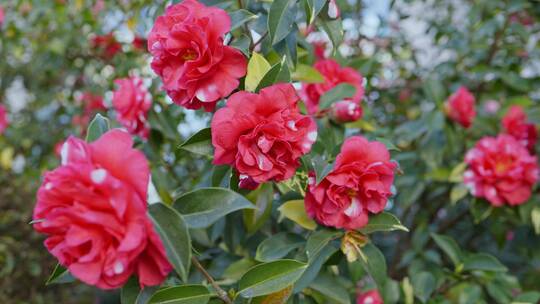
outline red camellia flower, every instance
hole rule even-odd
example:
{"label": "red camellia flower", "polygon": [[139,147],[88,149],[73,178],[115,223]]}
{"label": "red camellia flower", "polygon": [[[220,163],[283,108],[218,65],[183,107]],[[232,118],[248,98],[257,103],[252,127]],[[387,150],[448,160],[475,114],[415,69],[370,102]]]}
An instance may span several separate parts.
{"label": "red camellia flower", "polygon": [[2,26],[4,21],[5,15],[4,9],[1,5],[0,8],[0,27]]}
{"label": "red camellia flower", "polygon": [[319,103],[321,96],[339,84],[344,83],[348,83],[352,85],[356,88],[356,94],[351,98],[345,100],[349,100],[359,104],[364,94],[362,75],[352,68],[347,67],[343,68],[335,61],[331,59],[326,59],[317,62],[314,66],[324,77],[324,81],[321,83],[316,83],[302,84],[301,94],[306,103],[309,114],[316,114],[319,110]]}
{"label": "red camellia flower", "polygon": [[469,188],[472,195],[478,197],[485,198],[494,206],[501,206],[506,203],[510,205],[518,205],[527,201],[531,195],[531,189],[538,179],[539,168],[538,167],[537,158],[529,153],[526,148],[510,135],[502,134],[495,137],[483,137],[472,149],[468,151],[465,157],[465,161],[468,165],[468,169],[464,174],[464,184]]}
{"label": "red camellia flower", "polygon": [[77,100],[81,105],[83,107],[83,111],[81,115],[77,115],[73,116],[72,120],[72,124],[81,128],[83,136],[89,123],[91,118],[95,113],[103,111],[107,109],[104,103],[102,96],[94,94],[89,92],[84,92]]}
{"label": "red camellia flower", "polygon": [[521,106],[513,105],[509,110],[504,117],[502,121],[503,127],[505,132],[509,134],[515,138],[520,142],[533,154],[538,135],[537,130],[535,125],[531,123],[527,123],[527,117]]}
{"label": "red camellia flower", "polygon": [[144,85],[142,79],[135,77],[128,78],[114,80],[118,87],[114,92],[112,102],[113,106],[117,113],[117,120],[132,134],[147,138],[149,131],[149,125],[147,121],[148,111],[151,106],[151,102],[150,95]]}
{"label": "red camellia flower", "polygon": [[2,105],[0,103],[0,134],[2,134],[5,130],[7,127],[9,123],[9,120],[8,120],[6,108]]}
{"label": "red camellia flower", "polygon": [[231,21],[229,15],[222,9],[215,7],[208,7],[195,0],[186,0],[181,3],[169,6],[164,15],[158,17],[148,37],[148,47],[153,57],[152,68],[162,79],[163,87],[174,102],[189,109],[198,109],[202,107],[207,111],[212,111],[219,100],[229,95],[240,84],[238,79],[246,75],[247,65],[245,57],[239,50],[223,44],[223,37],[231,28]]}
{"label": "red camellia flower", "polygon": [[368,213],[379,213],[385,208],[388,199],[392,194],[391,188],[393,183],[396,164],[390,160],[390,154],[385,145],[377,141],[371,142],[360,136],[354,136],[346,139],[342,146],[341,151],[336,158],[333,170],[317,185],[314,172],[310,173],[309,183],[305,199],[305,205],[308,215],[323,225],[350,230],[361,228],[368,223]]}
{"label": "red camellia flower", "polygon": [[466,128],[470,127],[476,115],[475,106],[475,97],[471,94],[467,88],[462,86],[452,95],[449,98],[445,105],[445,109],[447,114],[450,118]]}
{"label": "red camellia flower", "polygon": [[359,304],[384,304],[383,300],[378,291],[379,290],[373,289],[360,294],[357,297],[356,303]]}
{"label": "red camellia flower", "polygon": [[110,33],[105,35],[98,35],[94,36],[91,40],[91,46],[97,49],[101,57],[106,60],[111,60],[117,53],[121,51],[122,46],[116,39],[113,34],[114,33]]}
{"label": "red camellia flower", "polygon": [[112,289],[122,287],[132,274],[136,274],[141,287],[161,284],[172,268],[166,257],[164,246],[146,213],[147,188],[150,174],[148,162],[142,153],[132,148],[133,143],[129,134],[116,128],[106,133],[96,141],[90,144],[71,136],[62,147],[62,165],[54,170],[45,173],[43,183],[38,191],[33,217],[35,231],[46,234],[45,247],[58,259],[60,264],[68,268],[70,273],[85,283],[104,289]]}
{"label": "red camellia flower", "polygon": [[233,166],[240,175],[241,185],[243,179],[251,178],[252,180],[245,180],[245,184],[260,183],[272,180],[277,181],[286,180],[294,175],[296,168],[300,165],[299,158],[310,151],[312,144],[316,141],[317,134],[315,121],[310,117],[300,114],[297,104],[299,99],[292,85],[288,84],[278,84],[262,89],[259,94],[241,91],[234,94],[228,99],[226,106],[216,112],[211,123],[212,143],[215,148],[214,157],[214,164],[220,165],[225,164]]}
{"label": "red camellia flower", "polygon": [[332,109],[331,116],[333,120],[339,123],[352,122],[358,120],[362,115],[362,110],[361,106],[357,103],[349,100],[343,100],[337,102],[332,105]]}

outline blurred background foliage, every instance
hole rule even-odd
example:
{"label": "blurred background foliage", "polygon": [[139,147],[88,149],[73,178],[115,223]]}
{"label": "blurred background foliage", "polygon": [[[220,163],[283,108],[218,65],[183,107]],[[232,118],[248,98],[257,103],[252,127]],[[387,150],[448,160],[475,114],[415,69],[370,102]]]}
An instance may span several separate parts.
{"label": "blurred background foliage", "polygon": [[[407,290],[426,280],[436,282],[427,295],[443,303],[508,303],[524,290],[540,291],[540,245],[538,233],[540,229],[540,195],[537,188],[528,203],[516,208],[494,208],[469,196],[460,182],[464,154],[481,136],[498,134],[502,115],[511,104],[523,105],[531,122],[540,123],[540,2],[521,0],[343,0],[337,2],[341,9],[344,34],[336,56],[339,61],[360,71],[366,79],[366,97],[363,102],[364,116],[362,120],[346,125],[345,134],[360,132],[373,139],[381,137],[394,144],[399,153],[392,153],[404,173],[396,179],[397,194],[390,208],[412,232],[376,235],[374,242],[386,255],[389,273],[401,303],[407,301]],[[59,165],[55,147],[70,135],[80,136],[86,128],[79,120],[87,114],[81,96],[87,92],[103,96],[110,107],[114,79],[134,75],[142,76],[151,88],[154,105],[150,113],[151,135],[148,143],[137,142],[151,161],[154,182],[161,197],[170,202],[176,194],[201,186],[212,184],[212,167],[208,159],[177,149],[178,145],[195,132],[208,125],[210,114],[184,110],[170,103],[150,69],[144,39],[156,16],[163,12],[167,1],[33,0],[14,0],[1,3],[6,16],[0,31],[0,102],[8,108],[10,125],[0,139],[0,303],[93,303],[98,291],[80,284],[44,286],[46,279],[55,263],[42,245],[42,238],[33,233],[29,222],[42,172]],[[464,251],[489,253],[497,257],[510,271],[472,275],[455,270],[450,261],[436,245],[429,233],[446,234],[454,238]],[[444,100],[461,85],[467,86],[476,97],[479,116],[472,128],[465,130],[447,121],[442,110]],[[228,255],[215,262],[210,270],[219,274],[238,257]],[[248,237],[235,230],[230,230],[231,243],[241,244]],[[311,65],[314,56],[299,50],[298,61]],[[248,0],[245,6],[254,11],[261,9],[262,1]],[[108,43],[96,45],[96,38],[110,34]],[[224,7],[232,5],[232,1],[206,0]],[[299,29],[299,41],[311,40]],[[361,272],[351,271],[352,279],[362,278]],[[101,113],[113,118],[115,113],[101,109]],[[202,233],[196,240],[205,247]],[[114,301],[115,294],[100,297]],[[258,21],[250,25],[256,30]]]}

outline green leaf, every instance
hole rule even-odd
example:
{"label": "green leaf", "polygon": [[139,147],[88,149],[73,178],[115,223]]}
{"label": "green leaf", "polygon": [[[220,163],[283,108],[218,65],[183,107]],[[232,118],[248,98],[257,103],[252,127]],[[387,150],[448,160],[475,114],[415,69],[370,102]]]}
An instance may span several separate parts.
{"label": "green leaf", "polygon": [[436,281],[434,276],[428,272],[424,271],[417,274],[412,277],[412,283],[415,294],[417,298],[421,300],[422,303],[426,303],[435,289],[435,285]]}
{"label": "green leaf", "polygon": [[229,189],[211,187],[209,188],[201,188],[184,194],[176,199],[173,205],[174,209],[181,213],[186,224],[191,228],[206,228],[224,216],[232,212],[243,209],[253,209],[256,207],[243,196]]}
{"label": "green leaf", "polygon": [[249,49],[251,42],[251,40],[247,35],[243,34],[239,37],[234,39],[229,45],[239,50],[247,57],[249,57],[250,53]]}
{"label": "green leaf", "polygon": [[349,294],[346,288],[340,284],[338,280],[334,277],[326,273],[320,273],[310,285],[310,288],[320,292],[322,294],[328,299],[331,299],[327,302],[335,303],[344,304],[350,304]]}
{"label": "green leaf", "polygon": [[59,284],[70,283],[75,282],[76,279],[70,274],[68,270],[59,264],[57,264],[54,269],[52,273],[46,282],[46,285],[55,284]]}
{"label": "green leaf", "polygon": [[316,184],[318,184],[333,170],[334,164],[335,163],[328,163],[328,161],[319,156],[318,156],[311,158],[312,165],[315,172],[316,178]]}
{"label": "green leaf", "polygon": [[89,124],[87,130],[86,141],[88,142],[92,142],[96,140],[100,137],[110,129],[110,124],[109,119],[105,117],[98,113],[95,116]]}
{"label": "green leaf", "polygon": [[474,254],[468,256],[464,261],[463,271],[470,271],[477,270],[499,272],[505,272],[509,269],[500,262],[493,256],[488,254],[482,253]]}
{"label": "green leaf", "polygon": [[517,303],[523,304],[528,303],[526,304],[531,304],[538,303],[539,300],[540,302],[540,292],[536,291],[528,291],[530,292],[525,292],[517,296],[514,301],[510,304],[519,304]]}
{"label": "green leaf", "polygon": [[196,154],[209,156],[213,156],[213,148],[211,140],[211,128],[204,128],[193,135],[180,145],[179,144],[179,148]]}
{"label": "green leaf", "polygon": [[240,9],[229,13],[231,20],[231,28],[230,32],[241,26],[245,23],[255,19],[259,17],[258,16],[244,9]]}
{"label": "green leaf", "polygon": [[263,56],[255,52],[253,52],[248,64],[247,70],[247,74],[245,80],[245,88],[247,91],[254,92],[258,86],[258,85],[265,75],[271,68],[270,64],[267,61]]}
{"label": "green leaf", "polygon": [[537,235],[540,234],[540,207],[538,206],[536,206],[532,209],[531,214],[531,219],[534,229],[534,230]]}
{"label": "green leaf", "polygon": [[371,216],[367,225],[357,230],[362,233],[367,234],[380,231],[389,231],[400,230],[408,232],[409,230],[404,226],[401,223],[393,214],[387,212],[384,212]]}
{"label": "green leaf", "polygon": [[462,254],[460,249],[455,240],[450,237],[443,235],[432,233],[431,236],[435,242],[443,251],[450,259],[453,263],[455,267],[458,267],[461,263],[462,258]]}
{"label": "green leaf", "polygon": [[276,261],[260,264],[250,269],[239,281],[238,293],[245,298],[250,298],[279,291],[291,285],[298,280],[307,267],[308,265],[294,260],[278,260]]}
{"label": "green leaf", "polygon": [[316,278],[320,271],[324,263],[333,255],[339,250],[329,242],[328,244],[321,249],[316,256],[312,256],[309,261],[308,267],[296,283],[294,287],[294,293],[297,293],[308,287],[311,282]]}
{"label": "green leaf", "polygon": [[271,214],[274,191],[272,182],[263,184],[256,190],[251,192],[247,195],[247,199],[255,206],[251,209],[244,210],[243,214],[243,218],[244,224],[248,233],[251,234],[255,232],[262,227],[263,224],[267,221]]}
{"label": "green leaf", "polygon": [[191,255],[191,241],[187,226],[180,214],[173,209],[161,203],[157,203],[149,205],[149,215],[166,249],[168,259],[183,281],[187,281],[189,270]]}
{"label": "green leaf", "polygon": [[402,288],[405,299],[405,304],[413,304],[414,302],[414,290],[412,285],[408,277],[405,277],[402,282]]}
{"label": "green leaf", "polygon": [[368,272],[375,282],[380,290],[384,288],[387,276],[387,267],[385,258],[381,251],[377,247],[371,243],[368,243],[360,249],[360,257],[359,261],[367,272]]}
{"label": "green leaf", "polygon": [[356,92],[356,88],[352,85],[347,83],[341,83],[336,86],[322,96],[321,95],[319,106],[321,110],[325,109],[331,106],[332,103],[354,96]]}
{"label": "green leaf", "polygon": [[332,43],[333,47],[333,54],[335,54],[336,53],[339,46],[342,43],[343,39],[343,30],[342,23],[340,18],[333,20],[321,20],[320,24],[329,37]]}
{"label": "green leaf", "polygon": [[437,104],[442,104],[446,97],[446,93],[444,87],[442,83],[438,78],[434,77],[429,77],[431,78],[426,79],[423,85],[423,89],[426,95],[429,99],[431,101]]}
{"label": "green leaf", "polygon": [[315,20],[316,18],[324,7],[327,1],[325,0],[305,0],[305,6],[306,18],[308,25],[312,24]]}
{"label": "green leaf", "polygon": [[284,39],[289,33],[292,30],[294,21],[296,16],[296,0],[274,0],[270,8],[268,16],[268,29],[272,46]]}
{"label": "green leaf", "polygon": [[206,304],[210,300],[211,294],[205,286],[201,285],[184,285],[180,286],[177,286],[165,288],[160,290],[153,295],[150,300],[148,304]]}
{"label": "green leaf", "polygon": [[268,238],[261,242],[257,248],[255,259],[262,262],[268,262],[276,260],[284,257],[291,251],[300,247],[304,244],[305,240],[300,236],[296,234],[284,232],[282,232]]}
{"label": "green leaf", "polygon": [[283,203],[278,209],[280,212],[282,217],[285,217],[293,221],[304,228],[310,230],[314,230],[317,226],[316,222],[313,219],[309,218],[305,210],[304,204],[304,200],[293,200]]}
{"label": "green leaf", "polygon": [[212,178],[212,187],[213,187],[229,188],[230,184],[229,186],[230,178],[232,173],[232,169],[230,166],[226,165],[216,165],[213,167]]}
{"label": "green leaf", "polygon": [[463,181],[463,174],[466,168],[467,168],[467,164],[465,162],[461,162],[453,168],[448,178],[448,180],[449,182],[460,183]]}
{"label": "green leaf", "polygon": [[121,295],[121,304],[147,304],[150,298],[158,289],[158,286],[149,286],[140,291],[138,280],[135,276],[132,276],[124,286],[122,287],[120,295]]}
{"label": "green leaf", "polygon": [[463,184],[457,184],[453,186],[450,192],[450,201],[453,205],[454,204],[456,203],[467,195],[468,191],[467,187]]}
{"label": "green leaf", "polygon": [[319,255],[322,249],[326,246],[333,240],[340,238],[344,234],[340,231],[322,229],[324,230],[319,230],[314,232],[308,237],[306,245],[306,253],[310,261]]}
{"label": "green leaf", "polygon": [[320,72],[318,70],[311,66],[303,64],[298,64],[295,71],[293,72],[292,76],[293,80],[298,81],[300,81],[306,83],[319,83],[324,82],[324,78]]}
{"label": "green leaf", "polygon": [[391,141],[385,138],[380,137],[376,137],[376,140],[384,144],[388,150],[394,150],[399,152],[400,151],[401,151],[398,147],[394,145]]}
{"label": "green leaf", "polygon": [[224,271],[223,275],[222,276],[227,279],[231,280],[235,282],[239,280],[246,272],[257,264],[253,259],[249,258],[244,258],[230,264]]}
{"label": "green leaf", "polygon": [[288,83],[289,79],[278,79],[281,77],[290,78],[290,76],[287,76],[289,73],[287,65],[285,63],[285,57],[283,57],[281,61],[275,64],[264,76],[260,81],[255,91],[258,92],[262,89],[269,86],[279,82],[279,81]]}

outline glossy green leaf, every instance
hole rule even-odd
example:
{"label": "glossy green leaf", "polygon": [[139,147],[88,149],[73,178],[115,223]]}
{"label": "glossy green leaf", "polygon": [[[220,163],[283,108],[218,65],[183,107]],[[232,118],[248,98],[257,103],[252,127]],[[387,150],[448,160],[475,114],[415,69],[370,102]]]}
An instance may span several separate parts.
{"label": "glossy green leaf", "polygon": [[468,256],[464,261],[463,271],[470,271],[477,270],[499,272],[504,272],[508,270],[506,266],[505,266],[500,262],[493,256],[485,253],[479,253]]}
{"label": "glossy green leaf", "polygon": [[313,231],[315,232],[311,233],[307,240],[306,247],[306,253],[310,261],[317,257],[320,253],[322,249],[326,246],[333,240],[340,238],[344,234],[340,231],[322,229],[324,230]]}
{"label": "glossy green leaf", "polygon": [[387,270],[386,261],[384,256],[380,250],[374,245],[371,242],[361,248],[360,253],[360,258],[359,260],[364,268],[370,275],[381,290],[384,288],[387,275]]}
{"label": "glossy green leaf", "polygon": [[181,215],[173,209],[161,203],[157,203],[149,205],[149,216],[153,223],[156,230],[160,236],[166,250],[168,259],[183,281],[187,281],[187,276],[189,272],[191,253],[191,241],[187,226]]}
{"label": "glossy green leaf", "polygon": [[247,91],[254,92],[263,78],[266,73],[271,69],[271,67],[267,60],[261,55],[255,52],[253,52],[251,57],[248,63],[247,74],[245,80],[245,88]]}
{"label": "glossy green leaf", "polygon": [[322,75],[318,70],[311,66],[303,64],[298,64],[295,71],[294,71],[292,75],[292,79],[296,81],[300,81],[306,83],[317,83],[324,82],[324,78]]}
{"label": "glossy green leaf", "polygon": [[264,223],[268,220],[271,214],[274,195],[273,183],[266,183],[261,185],[258,189],[249,193],[246,198],[254,205],[254,208],[244,210],[243,214],[243,218],[244,224],[248,233],[251,234],[255,232],[261,228]]}
{"label": "glossy green leaf", "polygon": [[325,93],[325,94],[321,96],[319,106],[321,110],[325,109],[330,107],[332,103],[354,96],[356,92],[356,88],[350,84],[346,83],[342,83],[337,85],[329,91]]}
{"label": "glossy green leaf", "polygon": [[211,141],[211,128],[204,128],[193,135],[183,143],[179,147],[179,148],[196,154],[209,156],[213,156],[213,147]]}
{"label": "glossy green leaf", "polygon": [[532,209],[531,214],[531,221],[533,225],[534,230],[537,235],[540,234],[540,206],[536,206]]}
{"label": "glossy green leaf", "polygon": [[231,20],[231,31],[232,31],[243,25],[244,23],[248,22],[257,18],[258,16],[244,9],[240,9],[229,13]]}
{"label": "glossy green leaf", "polygon": [[249,258],[244,258],[230,264],[224,271],[223,276],[226,279],[231,280],[235,282],[239,280],[246,272],[257,264],[253,259]]}
{"label": "glossy green leaf", "polygon": [[316,222],[308,216],[305,210],[304,204],[304,200],[291,200],[281,205],[278,209],[280,212],[282,217],[285,217],[293,221],[304,228],[310,230],[314,230],[317,226]]}
{"label": "glossy green leaf", "polygon": [[468,192],[468,190],[466,186],[462,184],[457,184],[453,186],[450,192],[450,202],[453,204],[457,203],[460,200],[467,196]]}
{"label": "glossy green leaf", "polygon": [[109,119],[105,117],[98,113],[95,116],[89,124],[87,130],[86,141],[88,142],[92,142],[96,140],[100,137],[110,129],[110,124]]}
{"label": "glossy green leaf", "polygon": [[304,238],[296,234],[284,232],[272,236],[268,238],[261,242],[257,248],[255,259],[262,262],[268,262],[283,258],[291,251],[298,248],[302,246],[305,242]]}
{"label": "glossy green leaf", "polygon": [[342,22],[340,18],[333,20],[321,20],[320,24],[329,37],[332,42],[333,48],[333,54],[335,54],[336,53],[339,46],[341,44],[343,40],[343,31]]}
{"label": "glossy green leaf", "polygon": [[431,236],[435,242],[443,251],[450,259],[456,267],[461,264],[462,258],[462,254],[460,249],[455,240],[450,237],[443,235],[436,234],[432,233]]}
{"label": "glossy green leaf", "polygon": [[307,267],[308,265],[294,260],[278,260],[276,261],[260,264],[250,269],[240,280],[238,284],[238,293],[245,298],[250,298],[276,292],[285,288],[298,280]]}
{"label": "glossy green leaf", "polygon": [[409,230],[404,226],[401,223],[393,214],[386,212],[381,212],[381,213],[374,215],[370,217],[367,225],[357,230],[360,232],[367,234],[375,232],[384,231],[389,231],[400,230],[408,232]]}
{"label": "glossy green leaf", "polygon": [[59,284],[75,282],[76,280],[69,272],[68,270],[59,264],[57,264],[54,269],[52,273],[46,282],[46,285],[55,284]]}
{"label": "glossy green leaf", "polygon": [[272,66],[270,70],[266,73],[259,83],[255,91],[258,92],[264,88],[272,85],[279,82],[288,82],[290,79],[288,68],[285,62],[285,56],[281,61]]}
{"label": "glossy green leaf", "polygon": [[270,8],[268,16],[268,29],[272,45],[276,44],[285,38],[289,34],[292,29],[293,25],[296,15],[296,0],[274,0]]}
{"label": "glossy green leaf", "polygon": [[311,283],[318,275],[325,262],[338,251],[337,247],[333,246],[333,244],[328,244],[318,251],[318,254],[310,258],[307,269],[305,271],[295,284],[294,289],[294,293],[297,293],[308,287]]}
{"label": "glossy green leaf", "polygon": [[306,19],[308,24],[312,24],[315,20],[316,18],[324,7],[327,1],[325,0],[305,0],[304,5],[305,5]]}
{"label": "glossy green leaf", "polygon": [[152,295],[158,290],[158,286],[150,286],[146,287],[141,291],[137,277],[132,276],[125,285],[121,288],[120,296],[121,304],[147,304]]}
{"label": "glossy green leaf", "polygon": [[210,300],[211,294],[205,286],[201,285],[184,285],[180,286],[177,286],[165,288],[160,290],[153,295],[150,300],[148,304],[206,304]]}
{"label": "glossy green leaf", "polygon": [[426,303],[435,289],[436,280],[433,275],[429,272],[424,271],[417,274],[412,277],[412,283],[415,295],[422,303]]}
{"label": "glossy green leaf", "polygon": [[322,294],[332,303],[347,304],[351,303],[347,289],[343,285],[339,284],[339,281],[334,277],[326,273],[320,273],[310,285],[310,288],[314,289]]}
{"label": "glossy green leaf", "polygon": [[243,209],[253,209],[256,207],[243,196],[229,189],[212,187],[210,188],[201,188],[184,194],[176,199],[173,205],[174,209],[181,213],[186,224],[191,228],[206,228],[224,216],[232,212]]}

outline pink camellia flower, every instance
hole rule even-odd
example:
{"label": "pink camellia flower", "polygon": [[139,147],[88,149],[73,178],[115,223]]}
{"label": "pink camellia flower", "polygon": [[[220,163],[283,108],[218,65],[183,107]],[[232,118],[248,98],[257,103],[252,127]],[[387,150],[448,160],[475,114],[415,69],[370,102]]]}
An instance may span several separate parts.
{"label": "pink camellia flower", "polygon": [[536,157],[531,155],[524,146],[511,136],[506,134],[501,134],[496,137],[485,137],[476,143],[475,147],[469,150],[465,157],[465,161],[468,165],[468,169],[464,173],[464,183],[469,189],[472,195],[478,197],[487,199],[494,206],[501,206],[506,203],[512,206],[521,204],[527,201],[531,195],[531,189],[538,180],[539,169]]}
{"label": "pink camellia flower", "polygon": [[300,164],[299,158],[310,151],[312,144],[316,141],[317,133],[315,121],[308,116],[300,114],[297,104],[299,99],[292,85],[288,84],[277,84],[261,90],[259,94],[244,92],[238,92],[230,96],[226,105],[215,113],[211,123],[212,143],[215,149],[214,156],[214,164],[222,165],[227,164],[233,166],[240,175],[240,180],[248,178],[253,179],[249,183],[262,183],[268,181],[282,181],[291,178]]}
{"label": "pink camellia flower", "polygon": [[384,304],[383,300],[378,291],[378,290],[374,289],[365,292],[358,295],[356,300],[356,304]]}
{"label": "pink camellia flower", "polygon": [[91,115],[92,115],[97,112],[106,110],[107,108],[104,103],[103,97],[99,95],[94,94],[90,92],[85,92],[80,96],[79,101],[82,103],[83,107],[84,114]]}
{"label": "pink camellia flower", "polygon": [[5,15],[4,9],[1,5],[0,8],[0,27],[2,26],[4,21]]}
{"label": "pink camellia flower", "polygon": [[61,151],[62,165],[54,170],[45,173],[43,183],[38,191],[33,217],[35,230],[46,235],[45,245],[51,254],[58,258],[60,264],[68,268],[71,274],[85,283],[104,289],[112,289],[122,287],[132,274],[136,274],[141,287],[161,284],[172,268],[166,257],[165,249],[147,214],[147,189],[150,173],[148,163],[143,153],[132,148],[133,143],[129,134],[116,128],[106,133],[93,143],[88,143],[73,137],[68,138]]}
{"label": "pink camellia flower", "polygon": [[147,139],[149,131],[149,125],[147,119],[149,110],[151,106],[151,102],[150,95],[144,85],[142,79],[135,77],[131,77],[129,78],[118,79],[114,81],[118,86],[117,90],[114,91],[112,101],[113,106],[117,113],[117,119],[131,134],[140,136]]}
{"label": "pink camellia flower", "polygon": [[534,152],[536,142],[538,137],[538,133],[536,127],[533,123],[527,123],[527,117],[521,106],[513,105],[509,110],[503,118],[502,122],[504,130],[508,134],[512,136],[520,142],[532,153]]}
{"label": "pink camellia flower", "polygon": [[467,88],[462,86],[453,94],[449,98],[445,105],[445,110],[450,119],[451,119],[463,126],[465,128],[469,128],[471,125],[476,115],[475,106],[475,97],[471,94]]}
{"label": "pink camellia flower", "polygon": [[318,60],[324,60],[326,57],[327,42],[322,40],[318,40],[311,43],[313,47],[314,51],[315,58]]}
{"label": "pink camellia flower", "polygon": [[352,68],[347,67],[343,68],[335,61],[331,59],[326,59],[317,62],[314,66],[324,77],[324,82],[320,83],[316,83],[302,84],[301,94],[306,103],[307,108],[309,113],[313,115],[319,111],[319,102],[322,95],[329,91],[337,85],[343,83],[347,83],[353,85],[356,89],[356,94],[348,100],[355,102],[359,104],[364,95],[364,91],[362,75]]}
{"label": "pink camellia flower", "polygon": [[351,230],[360,228],[368,224],[368,213],[379,213],[384,210],[388,200],[392,195],[391,189],[394,178],[394,173],[397,166],[395,162],[390,161],[390,154],[384,144],[376,141],[370,142],[362,136],[354,136],[346,139],[342,146],[341,151],[336,158],[333,170],[317,185],[314,172],[311,172],[305,198],[305,205],[308,215],[323,225]]}
{"label": "pink camellia flower", "polygon": [[231,28],[231,21],[229,16],[223,9],[215,7],[208,7],[195,0],[186,0],[180,3],[169,6],[164,15],[158,17],[148,37],[148,48],[153,57],[151,67],[161,78],[163,82],[163,87],[174,102],[189,109],[198,109],[202,107],[207,111],[212,111],[219,100],[229,95],[239,84],[239,79],[246,74],[247,62],[244,56],[239,50],[223,44],[223,37]]}
{"label": "pink camellia flower", "polygon": [[105,35],[98,35],[94,36],[91,40],[91,46],[97,50],[100,57],[106,60],[111,60],[117,53],[121,51],[122,46],[116,39],[113,34],[114,33],[110,33]]}
{"label": "pink camellia flower", "polygon": [[0,134],[4,134],[3,133],[8,126],[9,122],[6,109],[3,105],[0,104]]}
{"label": "pink camellia flower", "polygon": [[361,106],[357,103],[349,100],[344,100],[334,103],[332,106],[331,116],[333,120],[339,123],[352,122],[358,120],[362,115],[362,110]]}

